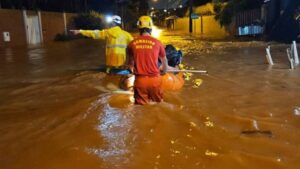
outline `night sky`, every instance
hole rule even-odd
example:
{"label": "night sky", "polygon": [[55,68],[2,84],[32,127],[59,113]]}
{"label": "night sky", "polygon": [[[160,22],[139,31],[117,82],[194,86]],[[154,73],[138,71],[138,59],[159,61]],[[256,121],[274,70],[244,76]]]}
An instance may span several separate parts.
{"label": "night sky", "polygon": [[[176,8],[180,7],[178,6],[186,4],[187,0],[149,0],[149,6],[150,8],[154,7],[156,9]],[[90,0],[90,8],[91,8],[98,11],[105,12],[109,12],[113,11],[114,7],[113,2],[114,4],[114,0]]]}
{"label": "night sky", "polygon": [[111,13],[114,9],[114,1],[112,0],[90,0],[89,4],[90,8],[95,9],[93,10],[104,12]]}
{"label": "night sky", "polygon": [[174,8],[178,8],[180,4],[181,5],[182,5],[186,4],[187,0],[149,0],[149,6],[150,8],[153,7],[156,9],[161,9]]}

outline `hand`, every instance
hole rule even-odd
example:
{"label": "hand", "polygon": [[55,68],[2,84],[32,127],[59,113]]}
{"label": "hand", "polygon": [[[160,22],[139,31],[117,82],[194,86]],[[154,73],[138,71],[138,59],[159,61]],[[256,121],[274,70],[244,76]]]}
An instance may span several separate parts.
{"label": "hand", "polygon": [[162,76],[166,74],[168,72],[161,70],[160,72],[160,76],[161,74]]}
{"label": "hand", "polygon": [[71,33],[75,35],[76,35],[80,34],[80,30],[70,30]]}

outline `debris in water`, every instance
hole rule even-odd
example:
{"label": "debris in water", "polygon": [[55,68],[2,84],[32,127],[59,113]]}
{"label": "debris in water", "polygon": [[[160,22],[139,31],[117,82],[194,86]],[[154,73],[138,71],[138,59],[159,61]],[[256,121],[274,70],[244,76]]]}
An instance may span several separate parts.
{"label": "debris in water", "polygon": [[184,73],[185,80],[189,81],[190,79],[191,81],[191,77],[193,76],[193,74],[189,72],[185,72],[187,73]]}
{"label": "debris in water", "polygon": [[297,116],[300,116],[300,107],[296,107],[294,110],[294,114]]}
{"label": "debris in water", "polygon": [[194,83],[193,88],[198,88],[203,82],[203,80],[201,79],[196,79],[192,82]]}
{"label": "debris in water", "polygon": [[189,123],[191,127],[197,127],[196,123],[192,122]]}
{"label": "debris in water", "polygon": [[162,156],[158,155],[156,157],[157,159],[161,159],[159,158]]}
{"label": "debris in water", "polygon": [[257,130],[259,130],[258,125],[256,120],[253,120],[253,127]]}
{"label": "debris in water", "polygon": [[208,156],[214,157],[218,156],[218,153],[207,150],[206,149],[205,155]]}
{"label": "debris in water", "polygon": [[258,134],[263,135],[267,135],[268,137],[272,137],[273,135],[272,131],[268,130],[244,130],[240,132],[242,133],[240,134],[247,135],[257,135]]}
{"label": "debris in water", "polygon": [[175,144],[175,141],[173,140],[169,141],[172,143],[170,144]]}
{"label": "debris in water", "polygon": [[205,121],[207,122],[204,122],[207,127],[214,127],[214,123],[210,121]]}
{"label": "debris in water", "polygon": [[178,66],[180,70],[184,70],[185,69],[185,65],[183,64],[179,64]]}
{"label": "debris in water", "polygon": [[187,134],[186,136],[190,138],[193,137],[191,135]]}

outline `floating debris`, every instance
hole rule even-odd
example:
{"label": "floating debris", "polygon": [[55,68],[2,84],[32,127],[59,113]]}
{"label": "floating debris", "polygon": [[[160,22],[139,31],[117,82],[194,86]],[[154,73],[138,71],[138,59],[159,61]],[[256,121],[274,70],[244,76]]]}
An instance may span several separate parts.
{"label": "floating debris", "polygon": [[296,107],[294,110],[294,114],[297,116],[300,116],[300,107]]}
{"label": "floating debris", "polygon": [[172,143],[170,144],[175,144],[175,141],[173,140],[169,141]]}
{"label": "floating debris", "polygon": [[178,66],[180,70],[184,70],[185,69],[185,65],[183,64],[179,64]]}
{"label": "floating debris", "polygon": [[203,123],[208,127],[214,127],[214,123],[210,121],[207,121]]}
{"label": "floating debris", "polygon": [[203,80],[201,79],[196,79],[192,82],[194,83],[193,88],[198,88],[203,82]]}
{"label": "floating debris", "polygon": [[272,131],[268,130],[245,130],[241,131],[241,134],[246,135],[265,135],[269,137],[272,137],[273,135]]}
{"label": "floating debris", "polygon": [[191,135],[187,134],[186,136],[190,138],[193,137]]}
{"label": "floating debris", "polygon": [[162,156],[158,155],[156,157],[157,159],[161,159],[159,158]]}
{"label": "floating debris", "polygon": [[205,155],[208,156],[214,157],[218,156],[218,153],[207,150],[206,149]]}
{"label": "floating debris", "polygon": [[253,127],[257,130],[259,130],[258,124],[256,120],[253,120]]}
{"label": "floating debris", "polygon": [[190,79],[191,81],[191,77],[193,76],[193,74],[189,72],[185,72],[187,73],[184,73],[185,80],[189,81]]}
{"label": "floating debris", "polygon": [[197,127],[196,123],[192,122],[189,123],[191,127]]}

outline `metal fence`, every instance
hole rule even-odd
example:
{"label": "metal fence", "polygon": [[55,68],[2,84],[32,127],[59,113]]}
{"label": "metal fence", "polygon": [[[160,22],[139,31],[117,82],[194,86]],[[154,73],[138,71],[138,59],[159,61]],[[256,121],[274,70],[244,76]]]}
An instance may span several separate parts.
{"label": "metal fence", "polygon": [[237,27],[249,25],[262,23],[261,22],[262,14],[260,7],[259,9],[256,9],[242,12],[237,14],[235,18],[235,24]]}

